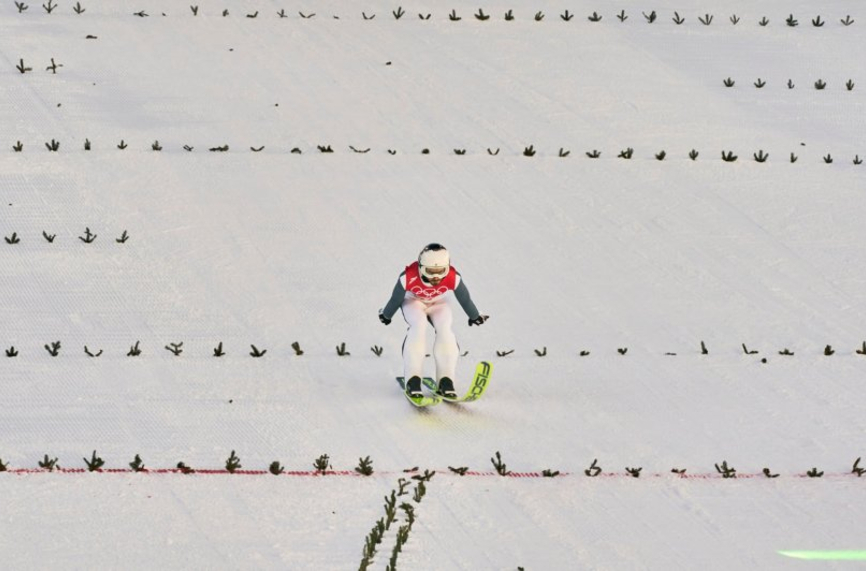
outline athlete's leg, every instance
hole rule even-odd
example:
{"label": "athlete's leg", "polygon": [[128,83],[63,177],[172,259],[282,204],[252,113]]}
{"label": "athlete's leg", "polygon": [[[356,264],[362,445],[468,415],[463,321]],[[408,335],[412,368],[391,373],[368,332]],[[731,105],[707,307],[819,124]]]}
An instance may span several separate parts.
{"label": "athlete's leg", "polygon": [[408,326],[406,337],[403,346],[404,376],[406,380],[414,376],[423,377],[423,363],[426,351],[426,336],[427,322],[426,307],[422,302],[412,299],[406,299],[402,305],[402,311]]}
{"label": "athlete's leg", "polygon": [[444,301],[433,305],[426,311],[432,322],[436,332],[433,353],[436,364],[436,377],[437,383],[443,376],[454,380],[459,351],[457,341],[452,329],[453,319],[451,308],[447,302]]}

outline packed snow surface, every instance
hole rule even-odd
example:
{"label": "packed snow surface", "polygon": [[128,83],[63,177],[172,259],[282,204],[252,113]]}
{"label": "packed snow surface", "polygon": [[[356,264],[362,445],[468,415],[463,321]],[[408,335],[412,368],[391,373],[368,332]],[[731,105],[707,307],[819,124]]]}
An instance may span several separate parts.
{"label": "packed snow surface", "polygon": [[[4,567],[357,569],[387,496],[403,487],[397,515],[369,564],[383,570],[413,504],[415,521],[397,560],[397,569],[768,569],[792,566],[781,550],[866,550],[866,479],[851,470],[866,451],[866,13],[847,0],[712,4],[201,3],[197,11],[169,0],[0,5],[0,551]],[[399,393],[404,325],[399,314],[388,328],[376,319],[401,271],[425,244],[445,243],[481,312],[491,316],[483,327],[469,327],[457,303],[458,392],[467,388],[476,362],[494,365],[489,392],[479,402],[416,410]],[[366,478],[354,470],[369,456],[375,472]],[[85,460],[103,457],[101,472],[88,473]],[[147,469],[135,474],[128,465],[138,454]],[[226,471],[233,451],[243,468]]]}

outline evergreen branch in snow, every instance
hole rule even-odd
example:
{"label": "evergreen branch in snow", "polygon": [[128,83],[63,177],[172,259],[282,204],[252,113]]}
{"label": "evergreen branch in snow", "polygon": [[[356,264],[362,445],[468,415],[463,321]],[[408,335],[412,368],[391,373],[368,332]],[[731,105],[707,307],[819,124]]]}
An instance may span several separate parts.
{"label": "evergreen branch in snow", "polygon": [[792,80],[793,79],[789,79],[787,83],[787,85],[789,89],[793,89],[795,86],[795,85]]}
{"label": "evergreen branch in snow", "polygon": [[648,15],[644,12],[642,12],[643,15],[647,21],[647,22],[651,24],[655,22],[657,16],[655,11],[653,11]]}
{"label": "evergreen branch in snow", "polygon": [[22,2],[16,1],[15,0],[15,5],[18,10],[19,13],[23,13],[25,11],[30,7]]}
{"label": "evergreen branch in snow", "polygon": [[601,152],[596,149],[593,150],[593,151],[585,153],[588,158],[595,159],[599,158],[601,156]]}
{"label": "evergreen branch in snow", "polygon": [[680,25],[684,23],[685,19],[681,17],[678,13],[679,12],[674,12],[674,16],[672,20],[676,25]]}
{"label": "evergreen branch in snow", "polygon": [[136,341],[135,345],[131,346],[130,350],[127,354],[127,356],[131,357],[135,357],[141,355],[142,352],[139,347],[140,343],[140,341]]}
{"label": "evergreen branch in snow", "polygon": [[266,349],[264,350],[259,350],[256,346],[251,344],[252,351],[250,352],[250,356],[254,357],[255,358],[259,358],[265,355],[267,351]]}
{"label": "evergreen branch in snow", "polygon": [[194,149],[194,147],[188,145],[184,145],[183,148],[188,152],[192,152]]}
{"label": "evergreen branch in snow", "polygon": [[480,21],[485,21],[489,20],[490,16],[484,13],[483,9],[479,9],[479,11],[473,16]]}
{"label": "evergreen branch in snow", "polygon": [[10,237],[4,237],[4,239],[6,243],[12,245],[20,243],[20,238],[18,238],[17,233],[15,232],[14,231]]}
{"label": "evergreen branch in snow", "polygon": [[544,18],[545,16],[543,12],[541,11],[540,11],[535,14],[534,19],[537,22],[541,22]]}
{"label": "evergreen branch in snow", "polygon": [[396,150],[388,149],[387,152],[391,155],[393,156],[396,155],[397,151]]}
{"label": "evergreen branch in snow", "polygon": [[863,162],[859,155],[855,155],[853,162],[854,165],[859,165]]}
{"label": "evergreen branch in snow", "polygon": [[597,465],[597,459],[594,459],[592,463],[588,469],[584,471],[585,475],[589,477],[595,477],[599,475],[603,470]]}
{"label": "evergreen branch in snow", "polygon": [[499,357],[504,357],[514,353],[514,350],[510,350],[504,351],[497,350],[496,353]]}
{"label": "evergreen branch in snow", "polygon": [[826,345],[824,351],[824,356],[831,356],[835,354],[835,351],[833,350],[831,345]]}
{"label": "evergreen branch in snow", "polygon": [[814,83],[815,90],[822,90],[826,88],[827,84],[821,78]]}
{"label": "evergreen branch in snow", "polygon": [[298,343],[297,341],[292,343],[292,347],[295,352],[296,356],[300,356],[304,354],[304,351],[300,349],[299,341]]}
{"label": "evergreen branch in snow", "polygon": [[790,157],[790,163],[796,163],[799,157],[792,152],[791,152]]}
{"label": "evergreen branch in snow", "polygon": [[371,16],[367,16],[365,12],[362,12],[362,16],[364,20],[370,20],[374,19],[376,15],[374,14]]}
{"label": "evergreen branch in snow", "polygon": [[575,15],[571,14],[568,10],[564,10],[566,11],[562,14],[560,16],[562,20],[568,22],[572,20],[574,16]]}
{"label": "evergreen branch in snow", "polygon": [[55,152],[59,150],[60,144],[59,142],[54,139],[52,139],[50,143],[48,142],[45,143],[46,148],[51,152]]}
{"label": "evergreen branch in snow", "polygon": [[61,345],[60,340],[55,342],[51,342],[49,347],[49,344],[44,345],[44,347],[49,354],[53,357],[58,356]]}
{"label": "evergreen branch in snow", "polygon": [[774,474],[770,472],[772,471],[767,467],[763,468],[762,473],[768,478],[778,478],[779,474],[778,473]]}
{"label": "evergreen branch in snow", "polygon": [[847,90],[850,91],[852,91],[853,90],[855,85],[853,81],[854,80],[849,79],[846,83],[845,85]]}
{"label": "evergreen branch in snow", "polygon": [[428,148],[424,148],[423,150],[422,148],[421,154],[427,155],[430,154],[430,150]]}
{"label": "evergreen branch in snow", "polygon": [[0,472],[4,472],[8,470],[8,465],[2,461],[2,458],[0,458]]}
{"label": "evergreen branch in snow", "polygon": [[856,473],[858,477],[862,477],[863,474],[866,473],[866,469],[860,468],[859,465],[861,458],[862,457],[858,457],[855,461],[852,468],[852,473]]}
{"label": "evergreen branch in snow", "polygon": [[494,153],[489,147],[487,150],[487,151],[489,155],[494,156],[498,155],[500,151],[500,148],[497,148]]}
{"label": "evergreen branch in snow", "polygon": [[764,87],[766,84],[766,82],[760,78],[758,78],[758,79],[754,84],[755,87],[759,89]]}
{"label": "evergreen branch in snow", "polygon": [[862,348],[855,351],[856,354],[865,355],[866,355],[866,341],[863,341]]}
{"label": "evergreen branch in snow", "polygon": [[547,347],[545,346],[540,352],[538,349],[534,349],[534,351],[538,357],[545,357],[547,354]]}
{"label": "evergreen branch in snow", "polygon": [[374,345],[371,349],[371,350],[377,357],[381,357],[381,356],[383,352],[383,348],[377,345]]}
{"label": "evergreen branch in snow", "polygon": [[361,154],[365,154],[369,152],[371,150],[370,148],[362,149],[358,149],[353,146],[350,145],[349,147],[353,152]]}
{"label": "evergreen branch in snow", "polygon": [[706,26],[712,25],[711,24],[713,19],[713,15],[707,14],[706,13],[704,17],[700,17],[698,18],[701,23]]}
{"label": "evergreen branch in snow", "polygon": [[234,450],[232,450],[230,455],[225,464],[225,468],[229,473],[233,473],[238,469],[242,468],[239,457],[237,457]]}
{"label": "evergreen branch in snow", "polygon": [[723,461],[721,465],[715,464],[716,469],[725,479],[732,478],[736,478],[736,469],[728,466],[726,461]]}
{"label": "evergreen branch in snow", "polygon": [[663,161],[665,159],[666,155],[666,151],[662,150],[660,152],[655,154],[655,158],[659,161]]}
{"label": "evergreen branch in snow", "polygon": [[98,457],[94,449],[91,459],[83,458],[84,461],[87,466],[89,472],[99,471],[104,464],[104,460],[100,457]]}
{"label": "evergreen branch in snow", "polygon": [[102,355],[103,351],[104,350],[100,350],[95,354],[90,351],[86,345],[84,347],[84,352],[90,357],[98,357]]}
{"label": "evergreen branch in snow", "polygon": [[269,467],[269,472],[274,475],[279,475],[284,472],[284,468],[279,461],[273,461]]}
{"label": "evergreen branch in snow", "polygon": [[63,64],[57,64],[54,60],[54,58],[51,58],[51,65],[47,67],[46,66],[46,71],[52,71],[52,74],[56,74],[56,72],[59,67],[63,67]]}
{"label": "evergreen branch in snow", "polygon": [[191,5],[190,8],[194,17],[198,15],[199,7],[198,5]]}
{"label": "evergreen branch in snow", "polygon": [[708,354],[708,350],[704,342],[705,341],[701,341],[701,353],[702,355],[706,355]]}
{"label": "evergreen branch in snow", "polygon": [[499,451],[497,451],[494,457],[491,458],[491,461],[494,467],[498,474],[502,476],[508,476],[511,472],[507,470],[506,464],[503,462]]}
{"label": "evergreen branch in snow", "polygon": [[619,153],[618,158],[629,159],[631,159],[633,155],[634,150],[630,147],[624,150],[623,150]]}
{"label": "evergreen branch in snow", "polygon": [[146,12],[142,10],[133,14],[135,16],[144,18],[145,17],[149,17],[149,16]]}
{"label": "evergreen branch in snow", "polygon": [[142,472],[146,470],[145,466],[139,454],[136,454],[132,462],[129,463],[130,468],[135,472]]}
{"label": "evergreen branch in snow", "polygon": [[122,244],[127,242],[129,238],[129,236],[127,230],[124,230],[119,238],[118,237],[115,241]]}
{"label": "evergreen branch in snow", "polygon": [[828,155],[824,156],[823,159],[825,163],[826,164],[831,164],[833,163],[833,159],[831,155],[831,154],[828,153]]}
{"label": "evergreen branch in snow", "polygon": [[314,461],[313,466],[318,473],[324,476],[330,467],[330,459],[327,454],[323,454]]}
{"label": "evergreen branch in snow", "polygon": [[458,474],[460,476],[464,476],[468,470],[468,467],[460,467],[456,468],[449,466],[449,470],[454,473]]}
{"label": "evergreen branch in snow", "polygon": [[454,149],[454,153],[459,156],[462,156],[466,154],[466,149]]}
{"label": "evergreen branch in snow", "polygon": [[449,20],[453,22],[460,21],[462,18],[457,15],[456,10],[452,10],[452,11],[449,15]]}
{"label": "evergreen branch in snow", "polygon": [[734,162],[736,161],[738,157],[731,151],[726,152],[722,150],[722,160],[726,162]]}
{"label": "evergreen branch in snow", "polygon": [[513,10],[509,9],[504,15],[504,17],[505,21],[509,21],[509,22],[514,20]]}
{"label": "evergreen branch in snow", "polygon": [[246,14],[246,17],[252,19],[257,18],[259,12],[257,11],[251,14]]}
{"label": "evergreen branch in snow", "polygon": [[819,14],[816,18],[812,19],[812,23],[814,27],[823,27],[825,23],[826,22],[822,21],[821,17]]}
{"label": "evergreen branch in snow", "polygon": [[86,227],[85,233],[85,237],[79,236],[78,238],[84,242],[84,243],[89,244],[93,242],[96,239],[97,235],[92,233],[89,228],[90,227]]}
{"label": "evergreen branch in snow", "polygon": [[183,474],[191,474],[195,472],[196,471],[192,468],[188,466],[182,461],[181,461],[177,463],[176,468],[178,470]]}
{"label": "evergreen branch in snow", "polygon": [[694,161],[698,158],[699,154],[698,150],[692,149],[689,153],[688,155],[690,159]]}
{"label": "evergreen branch in snow", "polygon": [[128,146],[123,139],[117,146],[118,149],[121,150],[125,150]]}
{"label": "evergreen branch in snow", "polygon": [[759,152],[753,154],[754,160],[759,163],[764,163],[768,159],[769,155],[762,150],[757,151]]}
{"label": "evergreen branch in snow", "polygon": [[685,475],[686,471],[686,469],[682,469],[674,468],[670,471],[673,473],[681,476]]}
{"label": "evergreen branch in snow", "polygon": [[795,354],[788,349],[786,348],[783,350],[778,352],[779,355],[786,356],[792,356]]}
{"label": "evergreen branch in snow", "polygon": [[723,82],[723,84],[727,87],[732,87],[735,85],[735,81],[728,77]]}
{"label": "evergreen branch in snow", "polygon": [[57,464],[58,460],[56,457],[52,459],[46,454],[43,460],[38,463],[39,467],[45,469],[52,472],[56,468],[61,467]]}
{"label": "evergreen branch in snow", "polygon": [[741,19],[735,14],[729,18],[731,22],[733,25],[737,25]]}
{"label": "evergreen branch in snow", "polygon": [[183,342],[178,343],[170,343],[164,348],[171,352],[176,356],[178,356],[184,351],[181,349]]}
{"label": "evergreen branch in snow", "polygon": [[409,480],[402,478],[398,478],[398,486],[397,497],[402,496],[408,494],[406,488],[411,484],[411,480]]}
{"label": "evergreen branch in snow", "polygon": [[17,357],[19,353],[18,352],[13,345],[9,348],[5,352],[7,358],[12,358]]}
{"label": "evergreen branch in snow", "polygon": [[14,152],[22,152],[23,150],[23,144],[19,141],[17,141],[15,145],[12,147]]}
{"label": "evergreen branch in snow", "polygon": [[764,17],[759,21],[759,25],[763,27],[765,27],[769,24],[769,20],[765,17]]}
{"label": "evergreen branch in snow", "polygon": [[396,491],[392,489],[390,496],[384,496],[385,502],[384,506],[385,516],[385,529],[388,530],[393,522],[396,518],[397,509],[396,506]]}
{"label": "evergreen branch in snow", "polygon": [[334,152],[330,145],[322,146],[324,145],[320,145],[316,147],[318,148],[318,150],[322,153],[332,153]]}
{"label": "evergreen branch in snow", "polygon": [[542,472],[542,476],[545,477],[552,478],[557,476],[561,473],[557,470],[556,471],[549,469],[544,469]]}
{"label": "evergreen branch in snow", "polygon": [[624,22],[628,17],[625,12],[625,10],[622,10],[617,16],[618,19],[622,22]]}
{"label": "evergreen branch in snow", "polygon": [[281,19],[287,18],[288,16],[285,11],[285,9],[282,9],[278,12],[277,13],[278,17]]}
{"label": "evergreen branch in snow", "polygon": [[625,469],[628,474],[635,478],[639,478],[642,467],[632,468],[626,467]]}
{"label": "evergreen branch in snow", "polygon": [[225,152],[229,151],[229,145],[221,145],[223,146],[220,146],[209,148],[210,153],[211,152]]}
{"label": "evergreen branch in snow", "polygon": [[157,141],[156,139],[153,144],[151,146],[153,151],[161,151],[163,148],[159,143],[158,139]]}
{"label": "evergreen branch in snow", "polygon": [[563,149],[565,148],[560,148],[559,151],[558,156],[561,158],[565,158],[569,156],[570,155],[570,151]]}
{"label": "evergreen branch in snow", "polygon": [[44,4],[42,6],[48,14],[51,14],[57,7],[57,5],[53,3],[53,0],[49,0],[47,4],[48,5]]}
{"label": "evergreen branch in snow", "polygon": [[350,354],[346,349],[346,344],[347,343],[343,342],[335,348],[338,356],[350,356]]}
{"label": "evergreen branch in snow", "polygon": [[585,350],[581,350],[579,354],[582,357],[588,356],[590,355],[590,351]]}
{"label": "evergreen branch in snow", "polygon": [[854,19],[851,19],[850,15],[847,15],[845,19],[840,20],[840,21],[843,25],[847,27],[854,23]]}
{"label": "evergreen branch in snow", "polygon": [[758,354],[759,352],[756,350],[752,350],[751,352],[743,342],[742,347],[743,349],[745,354],[750,355]]}
{"label": "evergreen branch in snow", "polygon": [[431,471],[426,468],[422,474],[413,475],[410,479],[422,482],[429,482],[436,473],[435,471]]}
{"label": "evergreen branch in snow", "polygon": [[598,15],[594,10],[593,14],[588,17],[588,21],[596,23],[602,21],[602,16]]}
{"label": "evergreen branch in snow", "polygon": [[217,347],[213,349],[214,357],[221,357],[225,355],[225,353],[223,350],[223,343],[224,342],[220,341]]}
{"label": "evergreen branch in snow", "polygon": [[790,14],[788,18],[785,20],[788,27],[794,27],[798,26],[798,22],[793,16],[793,14]]}
{"label": "evergreen branch in snow", "polygon": [[625,356],[628,350],[627,346],[622,348],[618,348],[617,351],[619,354]]}
{"label": "evergreen branch in snow", "polygon": [[367,457],[363,458],[359,458],[359,464],[354,471],[364,476],[368,476],[372,475],[374,471],[372,465],[372,461],[368,455]]}
{"label": "evergreen branch in snow", "polygon": [[820,471],[815,467],[812,468],[812,469],[806,472],[806,475],[811,478],[819,478],[823,476],[824,475],[824,471]]}
{"label": "evergreen branch in snow", "polygon": [[523,155],[527,157],[531,157],[535,156],[536,152],[533,145],[528,146],[530,147],[525,147],[523,153]]}
{"label": "evergreen branch in snow", "polygon": [[416,503],[420,503],[426,494],[426,486],[423,481],[419,481],[414,490],[413,499]]}

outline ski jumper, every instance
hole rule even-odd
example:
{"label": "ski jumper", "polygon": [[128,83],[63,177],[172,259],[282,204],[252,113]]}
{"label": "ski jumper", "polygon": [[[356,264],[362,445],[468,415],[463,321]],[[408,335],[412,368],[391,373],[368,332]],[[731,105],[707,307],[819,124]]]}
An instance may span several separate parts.
{"label": "ski jumper", "polygon": [[448,303],[449,293],[452,292],[469,318],[476,319],[480,314],[470,297],[469,292],[458,271],[452,265],[448,273],[438,285],[434,286],[421,275],[418,262],[413,262],[401,274],[395,286],[390,299],[381,313],[390,320],[400,308],[408,325],[407,333],[403,345],[404,376],[407,380],[413,376],[423,377],[423,362],[426,352],[426,334],[428,321],[434,328],[435,335],[433,354],[436,365],[436,380],[446,377],[454,379],[459,352],[456,338],[452,330],[453,318],[451,308]]}

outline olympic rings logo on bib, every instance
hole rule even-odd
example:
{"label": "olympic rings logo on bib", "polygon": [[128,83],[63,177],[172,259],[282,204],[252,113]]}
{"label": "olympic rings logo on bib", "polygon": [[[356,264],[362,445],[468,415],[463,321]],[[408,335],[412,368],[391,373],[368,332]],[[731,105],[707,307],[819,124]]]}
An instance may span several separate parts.
{"label": "olympic rings logo on bib", "polygon": [[443,295],[449,291],[449,288],[443,286],[436,288],[423,288],[419,286],[416,286],[410,289],[410,292],[417,297],[431,300]]}

